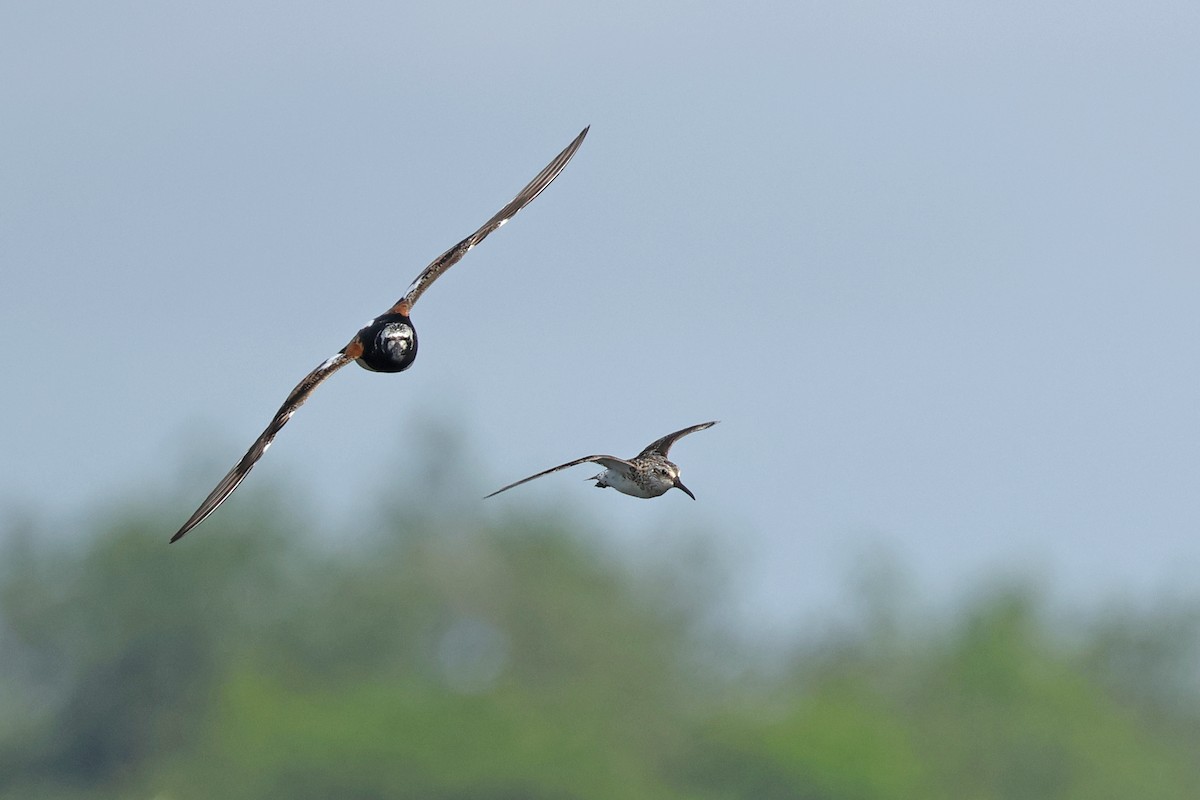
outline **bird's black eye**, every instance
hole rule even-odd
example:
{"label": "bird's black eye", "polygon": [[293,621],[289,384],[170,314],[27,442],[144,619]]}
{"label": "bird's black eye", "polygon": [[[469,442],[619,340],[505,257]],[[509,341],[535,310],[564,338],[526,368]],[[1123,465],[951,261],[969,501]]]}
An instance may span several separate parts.
{"label": "bird's black eye", "polygon": [[374,320],[360,331],[357,338],[363,345],[363,353],[357,360],[360,365],[370,370],[391,373],[403,371],[409,367],[415,359],[417,350],[417,339],[415,331],[408,317],[398,314],[388,314]]}

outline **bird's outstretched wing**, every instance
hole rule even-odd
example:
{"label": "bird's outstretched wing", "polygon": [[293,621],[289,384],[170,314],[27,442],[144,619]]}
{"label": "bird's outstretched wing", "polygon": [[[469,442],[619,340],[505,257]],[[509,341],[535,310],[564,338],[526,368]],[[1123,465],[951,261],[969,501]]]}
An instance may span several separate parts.
{"label": "bird's outstretched wing", "polygon": [[[347,348],[327,360],[311,372],[294,388],[262,434],[257,438],[243,457],[220,482],[173,537],[170,541],[175,542],[200,523],[220,506],[239,485],[268,448],[278,433],[317,386],[339,369],[354,360],[353,347],[357,342],[352,342]],[[361,354],[361,344],[356,348]]]}
{"label": "bird's outstretched wing", "polygon": [[599,463],[609,469],[623,469],[632,470],[632,464],[626,460],[607,455],[592,455],[571,461],[535,474],[505,486],[486,496],[485,499],[545,475],[581,464],[590,462]]}
{"label": "bird's outstretched wing", "polygon": [[692,433],[709,428],[719,422],[715,420],[695,425],[676,431],[660,438],[649,445],[643,450],[639,457],[645,456],[652,453],[656,453],[666,458],[670,448],[677,439]]}
{"label": "bird's outstretched wing", "polygon": [[586,128],[559,154],[513,199],[476,231],[440,255],[423,270],[411,284],[405,296],[398,301],[391,310],[407,315],[423,292],[444,272],[460,260],[468,251],[501,226],[535,198],[554,180],[572,158],[588,132],[590,126]]}

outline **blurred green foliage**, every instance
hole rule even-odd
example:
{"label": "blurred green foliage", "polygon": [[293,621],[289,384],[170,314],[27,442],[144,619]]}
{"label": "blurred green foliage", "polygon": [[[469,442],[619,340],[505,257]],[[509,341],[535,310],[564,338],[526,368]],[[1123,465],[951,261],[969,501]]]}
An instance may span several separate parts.
{"label": "blurred green foliage", "polygon": [[1012,800],[1200,797],[1200,702],[1197,695],[1197,613],[1186,606],[1141,613],[1116,608],[1083,625],[1052,624],[1036,592],[1020,587],[995,593],[939,620],[898,619],[896,598],[868,596],[862,624],[754,662],[706,626],[714,602],[701,561],[682,555],[633,566],[560,521],[526,517],[498,524],[451,512],[407,520],[399,507],[381,512],[378,532],[331,545],[281,508],[232,504],[177,546],[165,543],[177,513],[125,510],[70,538],[30,526],[11,526],[0,541],[0,798],[48,798],[735,798]]}

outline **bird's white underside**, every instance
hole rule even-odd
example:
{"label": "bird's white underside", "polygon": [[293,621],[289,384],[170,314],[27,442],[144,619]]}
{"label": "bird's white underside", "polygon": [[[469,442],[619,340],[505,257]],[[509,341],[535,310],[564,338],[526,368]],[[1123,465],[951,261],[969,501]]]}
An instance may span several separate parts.
{"label": "bird's white underside", "polygon": [[645,486],[629,478],[624,472],[613,469],[607,469],[595,477],[604,483],[622,493],[632,496],[646,499],[660,496],[672,487],[672,483],[668,481],[660,486],[656,483],[649,486]]}

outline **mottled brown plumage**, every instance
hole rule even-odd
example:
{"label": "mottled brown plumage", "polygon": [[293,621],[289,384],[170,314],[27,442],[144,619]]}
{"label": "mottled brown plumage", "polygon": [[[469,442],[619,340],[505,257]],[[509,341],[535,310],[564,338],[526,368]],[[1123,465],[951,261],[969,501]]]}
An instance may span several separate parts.
{"label": "mottled brown plumage", "polygon": [[592,455],[577,459],[543,471],[505,486],[485,497],[485,499],[537,478],[584,463],[599,463],[607,469],[588,480],[596,480],[596,488],[611,487],[625,494],[641,498],[651,498],[660,496],[673,488],[679,488],[695,501],[695,496],[679,479],[679,468],[667,458],[668,450],[678,438],[714,426],[718,421],[710,421],[685,428],[666,435],[647,446],[638,456],[627,460],[607,455]]}

